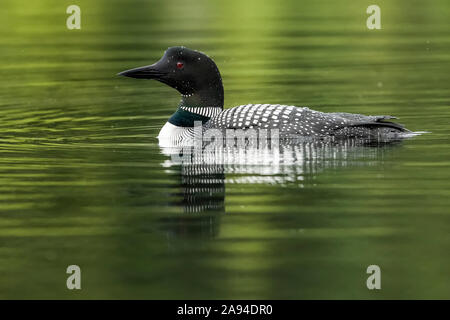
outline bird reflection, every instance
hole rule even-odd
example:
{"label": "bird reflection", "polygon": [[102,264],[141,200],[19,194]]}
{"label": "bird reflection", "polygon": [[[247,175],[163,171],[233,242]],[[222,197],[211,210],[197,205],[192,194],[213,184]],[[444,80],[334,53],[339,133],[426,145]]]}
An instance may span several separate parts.
{"label": "bird reflection", "polygon": [[185,214],[161,219],[169,236],[182,237],[204,237],[211,238],[217,235],[219,228],[220,213],[225,213],[225,208],[224,204],[225,196],[225,181],[224,166],[219,164],[215,165],[207,164],[190,164],[176,165],[172,165],[177,172],[176,176],[179,177],[179,183],[176,187],[177,191],[170,195],[177,200],[171,203],[171,205],[182,208]]}
{"label": "bird reflection", "polygon": [[292,141],[281,142],[275,147],[258,148],[250,145],[243,147],[230,146],[226,147],[203,148],[197,149],[193,146],[162,148],[161,152],[169,157],[161,165],[175,172],[179,182],[173,198],[181,199],[170,204],[181,209],[187,214],[163,220],[173,235],[184,236],[188,235],[214,237],[219,230],[220,213],[225,213],[225,188],[227,184],[267,184],[281,186],[293,185],[301,188],[314,186],[315,179],[322,171],[354,166],[369,166],[378,164],[384,159],[385,155],[392,147],[401,143],[401,141],[379,142],[351,139],[335,142],[307,141],[291,143]]}

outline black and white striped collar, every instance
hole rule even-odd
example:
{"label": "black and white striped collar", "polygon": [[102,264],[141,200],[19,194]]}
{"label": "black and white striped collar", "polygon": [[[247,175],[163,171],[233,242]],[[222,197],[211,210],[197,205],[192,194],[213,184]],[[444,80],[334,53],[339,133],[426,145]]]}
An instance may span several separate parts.
{"label": "black and white striped collar", "polygon": [[215,116],[221,112],[222,110],[222,108],[218,107],[193,107],[181,106],[180,108],[186,111],[200,115],[205,117],[209,117],[210,118]]}

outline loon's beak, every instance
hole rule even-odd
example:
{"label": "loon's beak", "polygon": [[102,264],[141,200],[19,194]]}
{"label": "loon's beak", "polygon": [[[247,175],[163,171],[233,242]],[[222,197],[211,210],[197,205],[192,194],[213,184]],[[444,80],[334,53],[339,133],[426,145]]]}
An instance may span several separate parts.
{"label": "loon's beak", "polygon": [[135,78],[140,79],[161,79],[159,78],[166,74],[167,73],[165,73],[158,70],[157,63],[155,63],[155,64],[147,66],[135,68],[118,73],[118,75]]}

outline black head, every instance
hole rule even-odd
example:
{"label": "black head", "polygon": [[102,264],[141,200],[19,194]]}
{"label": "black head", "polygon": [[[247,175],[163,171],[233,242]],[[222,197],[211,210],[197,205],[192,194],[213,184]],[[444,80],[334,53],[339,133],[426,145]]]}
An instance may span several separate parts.
{"label": "black head", "polygon": [[203,53],[183,47],[169,47],[159,61],[151,65],[132,69],[121,72],[119,75],[135,78],[144,79],[154,79],[166,84],[176,89],[184,96],[199,95],[204,100],[220,100],[214,102],[223,104],[223,89],[221,77],[218,69],[213,60]]}

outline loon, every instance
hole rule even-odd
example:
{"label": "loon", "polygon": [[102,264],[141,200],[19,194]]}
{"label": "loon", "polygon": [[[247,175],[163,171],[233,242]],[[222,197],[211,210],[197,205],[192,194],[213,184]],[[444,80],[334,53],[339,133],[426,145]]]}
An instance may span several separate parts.
{"label": "loon", "polygon": [[317,111],[304,107],[275,104],[250,104],[237,106],[224,110],[224,92],[220,72],[214,61],[204,53],[184,47],[179,46],[168,48],[161,59],[152,65],[126,70],[117,75],[141,79],[155,79],[181,92],[181,100],[176,111],[162,128],[158,136],[159,140],[180,143],[182,140],[192,138],[194,134],[194,124],[201,122],[204,129],[277,129],[281,138],[298,137],[318,138],[322,139],[328,137],[338,138],[385,139],[398,139],[413,133],[401,125],[387,120],[396,118],[392,116],[382,115],[370,116],[340,112],[326,113]]}

